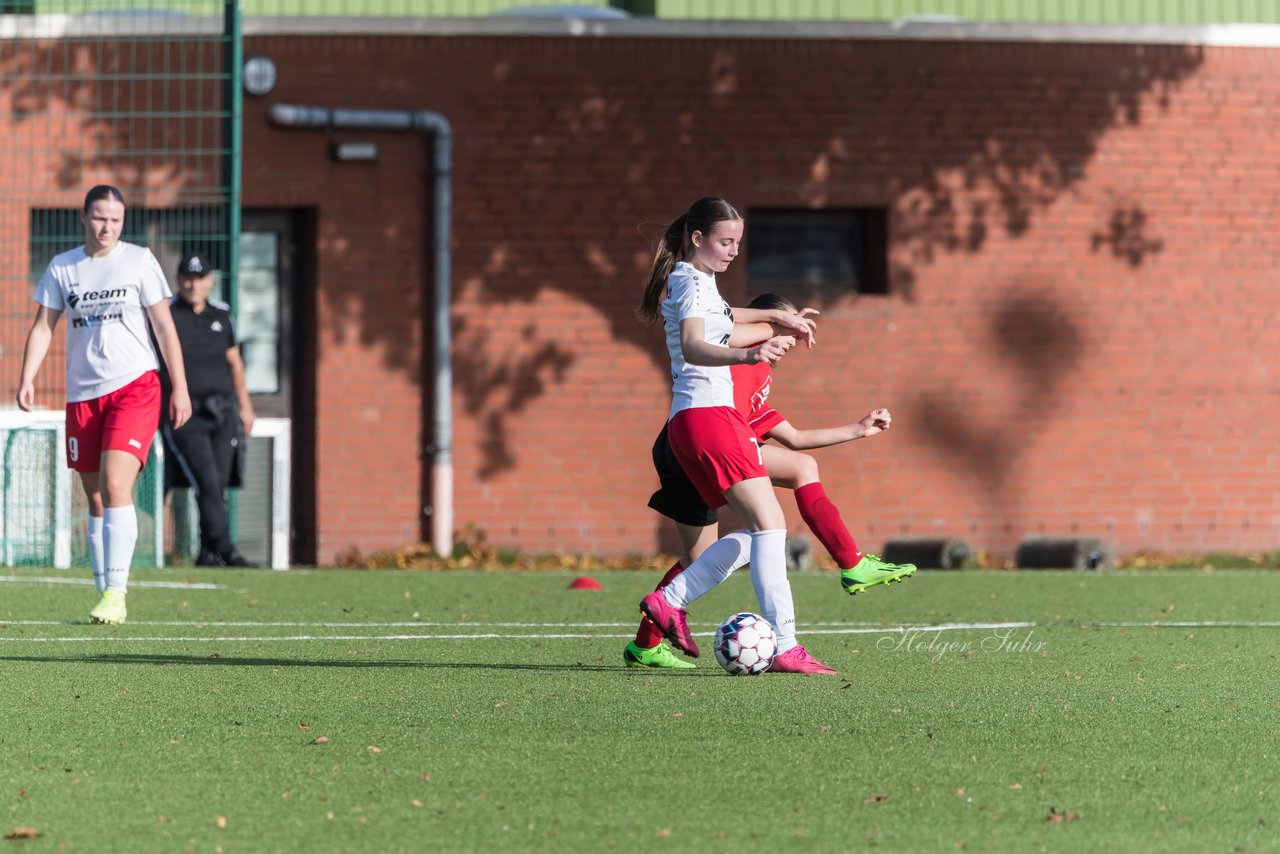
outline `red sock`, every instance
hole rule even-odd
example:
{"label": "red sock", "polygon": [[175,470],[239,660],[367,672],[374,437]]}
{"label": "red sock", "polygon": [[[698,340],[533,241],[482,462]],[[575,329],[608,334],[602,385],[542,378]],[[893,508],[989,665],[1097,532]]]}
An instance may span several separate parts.
{"label": "red sock", "polygon": [[845,525],[837,508],[829,498],[820,482],[815,482],[801,487],[794,492],[800,513],[806,524],[828,551],[842,569],[852,568],[863,557],[852,536]]}
{"label": "red sock", "polygon": [[[635,641],[637,647],[643,649],[653,649],[664,639],[661,631],[646,620],[642,620],[636,634]],[[660,590],[684,570],[684,566],[677,560],[664,576],[655,590]]]}

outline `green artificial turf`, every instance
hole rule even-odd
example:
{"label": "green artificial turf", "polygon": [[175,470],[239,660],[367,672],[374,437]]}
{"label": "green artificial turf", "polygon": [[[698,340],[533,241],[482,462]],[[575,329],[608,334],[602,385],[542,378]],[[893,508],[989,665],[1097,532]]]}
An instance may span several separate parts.
{"label": "green artificial turf", "polygon": [[[603,591],[570,591],[570,573],[138,571],[134,580],[220,584],[220,589],[133,588],[124,627],[87,626],[93,588],[36,579],[78,577],[53,570],[11,570],[0,585],[0,833],[32,828],[41,835],[4,844],[25,851],[508,851],[837,851],[882,848],[892,851],[1259,851],[1280,849],[1276,727],[1280,722],[1280,573],[1265,571],[1090,573],[933,572],[850,599],[829,573],[792,576],[803,644],[842,675],[729,677],[715,665],[706,636],[725,615],[756,606],[745,574],[698,602],[690,615],[706,651],[695,671],[655,672],[620,665],[639,599],[655,581],[647,573],[597,572]],[[908,632],[899,626],[958,626]]]}

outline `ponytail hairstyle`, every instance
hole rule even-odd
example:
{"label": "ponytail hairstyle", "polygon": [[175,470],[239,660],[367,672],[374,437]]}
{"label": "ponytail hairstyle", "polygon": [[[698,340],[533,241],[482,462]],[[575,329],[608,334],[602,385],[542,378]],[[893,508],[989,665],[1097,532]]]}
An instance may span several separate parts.
{"label": "ponytail hairstyle", "polygon": [[120,190],[112,185],[107,185],[103,184],[94,186],[87,192],[82,209],[83,213],[87,214],[94,202],[101,200],[113,200],[124,204],[124,199]]}
{"label": "ponytail hairstyle", "polygon": [[651,325],[660,319],[660,305],[667,280],[676,264],[690,256],[693,248],[691,238],[693,232],[699,232],[708,237],[719,222],[741,220],[741,215],[723,197],[705,196],[694,202],[687,212],[676,219],[668,226],[656,250],[641,302],[636,312],[638,317],[647,324]]}
{"label": "ponytail hairstyle", "polygon": [[796,306],[788,299],[780,295],[772,293],[764,293],[756,297],[746,306],[747,308],[765,310],[784,310],[794,312],[798,311]]}

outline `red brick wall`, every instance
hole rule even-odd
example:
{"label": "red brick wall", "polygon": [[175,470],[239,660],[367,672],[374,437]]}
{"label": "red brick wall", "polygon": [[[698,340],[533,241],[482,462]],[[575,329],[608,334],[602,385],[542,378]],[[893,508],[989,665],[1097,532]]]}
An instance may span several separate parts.
{"label": "red brick wall", "polygon": [[[892,296],[825,301],[819,349],[790,356],[778,370],[775,403],[799,427],[844,423],[879,405],[893,408],[896,425],[889,435],[818,453],[827,486],[863,547],[878,549],[890,536],[947,534],[1007,555],[1026,534],[1098,535],[1118,550],[1272,549],[1280,532],[1280,503],[1275,486],[1280,408],[1271,330],[1277,317],[1278,95],[1277,52],[1259,49],[832,41],[411,37],[250,38],[245,53],[270,55],[280,69],[279,88],[266,99],[245,102],[245,205],[314,208],[316,218],[318,556],[323,563],[350,544],[366,550],[406,544],[423,534],[423,308],[429,305],[428,142],[396,133],[295,131],[269,126],[269,103],[440,111],[453,124],[456,522],[523,551],[649,552],[670,539],[644,504],[654,484],[647,447],[664,419],[670,384],[659,332],[631,319],[654,234],[699,194],[723,194],[742,210],[765,206],[889,208]],[[332,164],[326,154],[332,139],[378,141],[383,153],[377,164]],[[721,282],[731,302],[748,298],[741,261]]]}

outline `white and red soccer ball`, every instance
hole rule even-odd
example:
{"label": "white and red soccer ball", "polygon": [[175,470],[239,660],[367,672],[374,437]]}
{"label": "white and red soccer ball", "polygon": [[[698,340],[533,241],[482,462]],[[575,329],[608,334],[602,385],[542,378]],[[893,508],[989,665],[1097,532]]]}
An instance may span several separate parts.
{"label": "white and red soccer ball", "polygon": [[724,621],[715,633],[714,652],[716,659],[727,672],[733,675],[757,675],[767,670],[772,663],[776,652],[776,637],[773,627],[763,616],[749,612],[736,613]]}

